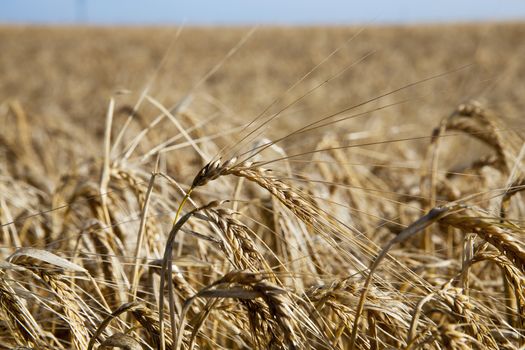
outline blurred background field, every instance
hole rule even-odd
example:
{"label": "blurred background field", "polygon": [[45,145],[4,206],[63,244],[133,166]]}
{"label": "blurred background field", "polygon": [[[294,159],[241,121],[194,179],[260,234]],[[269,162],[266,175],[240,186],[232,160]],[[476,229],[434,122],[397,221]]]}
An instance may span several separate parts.
{"label": "blurred background field", "polygon": [[[342,47],[338,53],[283,98],[281,106],[345,68],[350,68],[337,78],[324,85],[285,113],[291,117],[281,118],[284,123],[300,123],[377,96],[392,89],[462,67],[466,68],[381,100],[382,104],[405,98],[413,100],[380,112],[382,116],[398,116],[404,125],[420,118],[430,124],[450,111],[450,107],[471,98],[480,99],[507,118],[519,120],[525,104],[522,97],[525,90],[525,65],[521,59],[525,54],[525,25],[518,23],[492,23],[486,24],[399,26],[391,27],[259,28],[235,54],[193,94],[193,106],[204,113],[216,110],[242,121],[255,116],[337,47]],[[105,105],[110,95],[121,89],[130,90],[135,93],[130,102],[144,89],[154,73],[158,71],[149,93],[169,105],[183,99],[195,84],[234,47],[250,28],[184,28],[176,40],[177,28],[135,28],[43,27],[5,26],[0,29],[0,100],[18,99],[31,117],[67,118],[96,128],[104,114]],[[349,43],[343,44],[355,35]]]}

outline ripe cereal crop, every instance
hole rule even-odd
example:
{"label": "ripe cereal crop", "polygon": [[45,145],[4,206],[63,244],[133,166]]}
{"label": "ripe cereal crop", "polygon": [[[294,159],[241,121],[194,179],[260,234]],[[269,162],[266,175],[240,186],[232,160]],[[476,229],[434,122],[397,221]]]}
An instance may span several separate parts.
{"label": "ripe cereal crop", "polygon": [[148,28],[0,27],[0,309],[0,349],[426,349],[524,349],[525,343],[525,239],[523,190],[525,184],[523,128],[525,27],[521,22],[422,26],[301,28]]}

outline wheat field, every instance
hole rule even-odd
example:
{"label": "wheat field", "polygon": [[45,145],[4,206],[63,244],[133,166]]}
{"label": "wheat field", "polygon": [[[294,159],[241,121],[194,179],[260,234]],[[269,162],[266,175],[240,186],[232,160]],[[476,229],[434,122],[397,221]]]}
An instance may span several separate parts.
{"label": "wheat field", "polygon": [[525,149],[523,140],[525,23],[493,23],[399,27],[263,28],[164,28],[0,27],[0,349],[525,349],[525,208],[521,191],[525,185]]}

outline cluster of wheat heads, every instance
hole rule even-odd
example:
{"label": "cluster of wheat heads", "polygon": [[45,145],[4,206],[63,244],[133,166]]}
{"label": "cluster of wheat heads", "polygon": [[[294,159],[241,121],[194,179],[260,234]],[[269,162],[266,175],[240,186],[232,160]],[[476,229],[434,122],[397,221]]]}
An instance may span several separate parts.
{"label": "cluster of wheat heads", "polygon": [[[21,105],[15,100],[1,106],[3,130],[0,134],[0,212],[2,255],[0,266],[0,349],[213,349],[217,348],[296,349],[446,349],[450,348],[519,349],[525,345],[525,253],[520,192],[524,185],[522,140],[491,113],[473,101],[462,105],[441,121],[432,134],[410,138],[426,141],[429,149],[416,166],[399,166],[401,160],[414,158],[404,139],[354,140],[337,133],[318,133],[305,141],[306,134],[366,113],[354,112],[353,107],[310,123],[279,138],[265,138],[263,131],[280,113],[258,118],[238,130],[226,121],[206,123],[182,103],[170,109],[143,93],[141,102],[158,110],[158,115],[141,115],[136,107],[129,108],[110,101],[103,138],[93,140],[66,121],[54,124],[30,123]],[[446,141],[466,136],[484,144],[487,153],[472,161],[468,158],[451,169],[446,163],[459,152]],[[398,147],[399,159],[381,157],[380,147]]]}

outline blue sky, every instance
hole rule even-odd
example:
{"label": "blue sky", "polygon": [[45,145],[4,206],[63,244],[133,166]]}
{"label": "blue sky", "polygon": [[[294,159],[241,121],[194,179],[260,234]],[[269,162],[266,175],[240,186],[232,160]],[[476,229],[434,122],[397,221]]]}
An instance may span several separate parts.
{"label": "blue sky", "polygon": [[525,0],[450,0],[432,1],[402,0],[398,1],[382,0],[349,1],[339,0],[314,1],[310,0],[192,0],[82,0],[0,0],[0,23],[74,23],[79,22],[95,24],[173,24],[181,23],[192,24],[233,24],[314,24],[401,23],[459,21],[508,20],[525,19]]}

